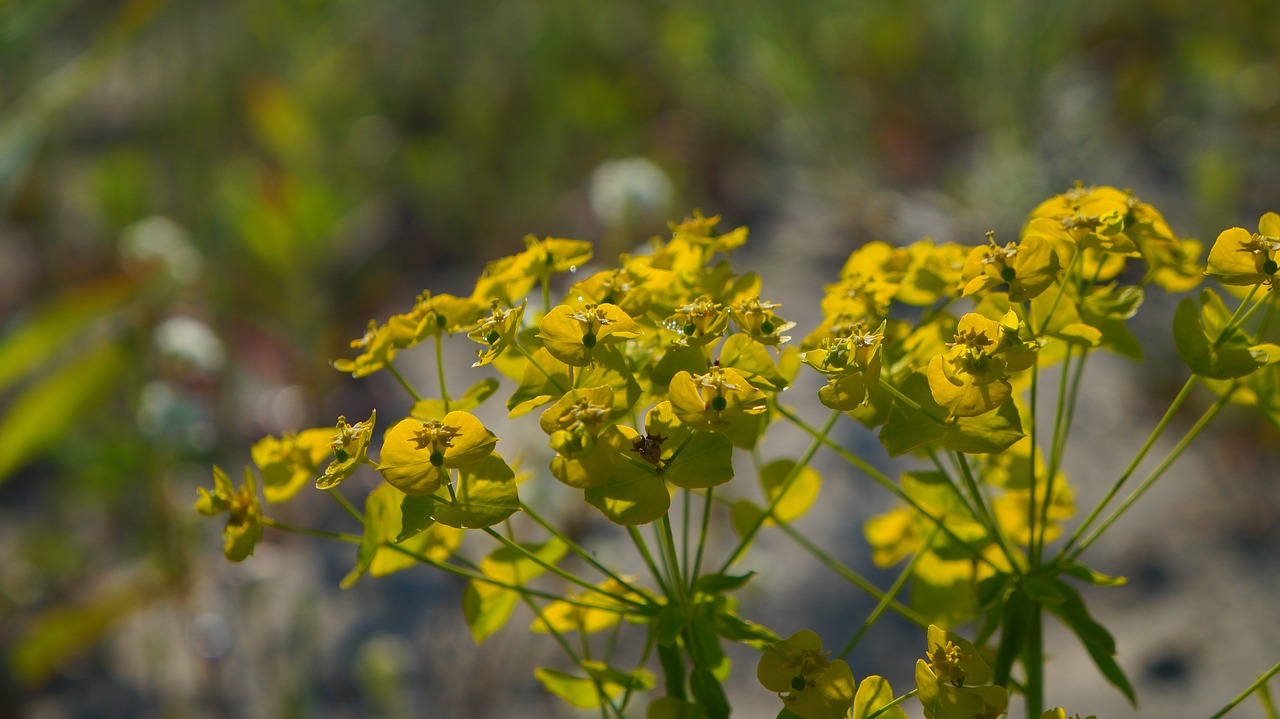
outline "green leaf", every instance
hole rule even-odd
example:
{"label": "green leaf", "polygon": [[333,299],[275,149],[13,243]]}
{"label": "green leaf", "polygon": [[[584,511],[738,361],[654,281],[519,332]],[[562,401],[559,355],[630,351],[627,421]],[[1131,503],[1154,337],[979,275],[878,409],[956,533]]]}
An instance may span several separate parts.
{"label": "green leaf", "polygon": [[751,571],[742,575],[730,575],[718,573],[705,574],[697,578],[694,583],[694,591],[709,594],[723,594],[735,591],[743,586],[755,576],[757,572]]}
{"label": "green leaf", "polygon": [[887,421],[880,432],[879,439],[891,456],[897,456],[940,440],[947,434],[948,425],[933,418],[946,416],[947,412],[934,401],[925,376],[914,372],[900,385],[899,390],[919,405],[919,410],[897,400],[894,401]]}
{"label": "green leaf", "polygon": [[1022,651],[1026,632],[1031,617],[1032,607],[1025,593],[1018,589],[1010,592],[1000,613],[1001,638],[992,668],[993,684],[1006,686],[1015,660]]}
{"label": "green leaf", "polygon": [[358,548],[356,565],[340,583],[340,588],[347,589],[354,585],[369,569],[377,552],[387,538],[396,536],[400,533],[399,508],[403,493],[384,482],[367,496],[364,508],[364,530],[362,540]]}
{"label": "green leaf", "polygon": [[690,683],[693,696],[698,705],[702,707],[709,719],[727,719],[730,715],[731,707],[720,683],[709,669],[695,667],[690,676]]}
{"label": "green leaf", "polygon": [[[873,675],[864,678],[858,686],[853,702],[851,719],[865,719],[875,712],[890,704],[895,698],[889,682],[880,676]],[[878,719],[908,719],[905,712],[899,705],[878,714]]]}
{"label": "green leaf", "polygon": [[1105,575],[1082,564],[1077,561],[1066,565],[1061,569],[1064,573],[1097,586],[1119,586],[1127,583],[1127,579],[1123,577]]}
{"label": "green leaf", "polygon": [[602,702],[601,691],[613,700],[625,692],[646,691],[654,686],[654,677],[649,671],[640,669],[630,673],[615,669],[598,662],[584,661],[580,666],[589,675],[583,678],[552,669],[541,668],[535,669],[535,676],[547,690],[573,706],[584,709],[599,708]]}
{"label": "green leaf", "polygon": [[762,390],[776,392],[785,389],[790,383],[778,370],[765,346],[754,340],[748,335],[740,333],[732,335],[726,339],[720,350],[719,359],[721,365],[750,373],[747,377],[750,384]]}
{"label": "green leaf", "polygon": [[997,454],[1007,449],[1023,437],[1021,420],[1014,401],[1008,401],[992,411],[975,417],[961,417],[947,430],[943,443],[947,449],[971,454]]}
{"label": "green leaf", "polygon": [[438,506],[436,499],[429,495],[410,495],[404,494],[401,503],[401,529],[394,541],[401,542],[430,527],[434,522],[433,516]]}
{"label": "green leaf", "polygon": [[463,600],[464,618],[477,645],[502,628],[510,618],[519,601],[519,593],[487,583],[471,580],[464,591]]}
{"label": "green leaf", "polygon": [[1269,351],[1252,347],[1249,338],[1242,330],[1236,329],[1226,340],[1218,341],[1229,315],[1218,294],[1207,288],[1201,292],[1201,307],[1191,298],[1184,298],[1175,310],[1173,333],[1177,351],[1192,372],[1200,376],[1212,379],[1231,379],[1247,376],[1270,361]]}
{"label": "green leaf", "polygon": [[598,508],[609,520],[622,525],[640,525],[649,523],[664,515],[670,507],[670,495],[663,480],[653,468],[638,465],[635,461],[623,460],[603,486],[587,488],[584,492],[584,498],[590,504]]}
{"label": "green leaf", "polygon": [[700,668],[708,670],[719,681],[727,680],[730,670],[730,660],[724,653],[705,606],[699,608],[686,627],[685,637],[689,644],[688,649],[694,661],[695,669]]}
{"label": "green leaf", "polygon": [[727,606],[720,606],[718,602],[715,611],[712,615],[712,623],[715,630],[719,635],[734,642],[746,644],[760,650],[764,650],[770,645],[781,640],[777,634],[762,625],[754,623],[739,616]]}
{"label": "green leaf", "polygon": [[733,446],[728,437],[717,433],[694,431],[687,442],[674,457],[669,465],[662,470],[663,478],[680,487],[687,489],[709,488],[723,484],[733,478],[732,456]]}
{"label": "green leaf", "polygon": [[1063,621],[1078,637],[1102,674],[1110,683],[1122,692],[1132,706],[1137,706],[1134,690],[1114,658],[1116,651],[1114,639],[1105,628],[1090,616],[1080,595],[1068,585],[1058,582],[1057,590],[1062,598],[1058,603],[1044,605],[1046,609]]}
{"label": "green leaf", "polygon": [[128,365],[125,350],[118,343],[108,342],[88,350],[22,390],[12,401],[0,422],[0,484],[35,456],[51,449],[72,427],[83,411],[111,387],[119,385],[118,379]]}
{"label": "green leaf", "polygon": [[685,615],[679,606],[665,603],[659,611],[655,626],[655,639],[661,647],[675,647],[677,639],[685,627]]}
{"label": "green leaf", "polygon": [[[458,469],[459,478],[456,489],[456,501],[437,510],[434,519],[442,524],[459,528],[473,528],[488,527],[501,522],[519,509],[519,501],[514,472],[496,452]],[[435,495],[443,501],[448,502],[448,496],[443,488]]]}

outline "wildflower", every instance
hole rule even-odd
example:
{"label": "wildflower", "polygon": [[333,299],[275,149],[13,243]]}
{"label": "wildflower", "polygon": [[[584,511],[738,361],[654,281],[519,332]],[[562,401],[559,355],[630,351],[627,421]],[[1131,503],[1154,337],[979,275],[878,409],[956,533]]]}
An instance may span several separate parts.
{"label": "wildflower", "polygon": [[432,494],[450,479],[448,470],[465,466],[487,457],[498,440],[477,418],[467,412],[453,411],[438,419],[405,418],[388,430],[384,439],[378,469],[388,483],[407,494],[418,495]]}
{"label": "wildflower", "polygon": [[336,432],[331,437],[329,448],[333,451],[334,459],[328,466],[325,472],[316,482],[317,489],[328,489],[335,487],[351,475],[360,464],[367,462],[367,451],[376,419],[376,410],[371,413],[370,419],[351,425],[347,424],[345,417],[338,417]]}
{"label": "wildflower", "polygon": [[846,329],[844,336],[834,339],[823,339],[819,348],[805,352],[801,357],[801,361],[828,376],[828,384],[819,390],[819,399],[825,406],[844,411],[852,410],[865,402],[870,387],[878,381],[881,364],[881,344],[884,338],[884,321],[876,331],[868,331],[864,323],[859,322]]}
{"label": "wildflower", "polygon": [[1059,269],[1059,260],[1050,242],[1043,237],[1034,235],[1025,238],[1021,243],[1011,242],[1001,246],[995,242],[994,233],[987,233],[988,245],[972,249],[965,262],[961,277],[965,284],[961,293],[965,296],[983,293],[1002,284],[1007,284],[1010,302],[1023,302],[1038,296],[1056,280]]}
{"label": "wildflower", "polygon": [[621,343],[641,335],[640,326],[616,305],[605,304],[589,304],[576,309],[566,305],[560,305],[552,309],[541,321],[538,336],[549,353],[557,359],[571,366],[584,367],[591,365],[594,348],[601,345]]}
{"label": "wildflower", "polygon": [[278,438],[269,435],[253,445],[251,453],[254,463],[262,473],[264,495],[267,501],[275,503],[286,501],[299,491],[315,474],[320,464],[331,452],[330,442],[333,432],[330,428],[313,428],[297,433],[288,433]]}
{"label": "wildflower", "polygon": [[787,342],[791,338],[781,334],[794,327],[796,323],[785,321],[773,312],[780,304],[763,300],[756,295],[732,306],[729,311],[734,323],[745,333],[757,342],[765,345],[774,346]]}
{"label": "wildflower", "polygon": [[1275,287],[1277,276],[1280,272],[1280,216],[1270,211],[1261,217],[1257,234],[1238,227],[1229,229],[1220,233],[1209,253],[1206,274],[1214,277],[1224,284],[1250,286],[1262,283]]}
{"label": "wildflower", "polygon": [[1006,712],[1008,700],[1007,691],[1002,687],[989,685],[992,672],[971,643],[955,634],[931,625],[927,631],[928,646],[926,659],[917,660],[916,677],[918,694],[926,719],[996,719]]}
{"label": "wildflower", "polygon": [[740,372],[732,368],[711,366],[705,374],[693,375],[686,371],[680,371],[671,380],[668,390],[672,408],[680,421],[694,428],[712,431],[724,431],[732,420],[765,412],[765,393],[751,385]]}
{"label": "wildflower", "polygon": [[934,356],[929,362],[927,374],[929,384],[934,400],[950,411],[953,416],[968,417],[986,413],[1004,403],[1011,395],[1012,387],[1006,375],[1007,365],[1004,356],[998,352],[1003,333],[1001,323],[971,312],[960,320],[953,342],[946,353]]}
{"label": "wildflower", "polygon": [[709,344],[722,336],[728,325],[728,316],[721,304],[714,302],[708,295],[701,295],[695,299],[677,307],[675,312],[662,324],[677,335],[676,343],[684,346],[697,347]]}
{"label": "wildflower", "polygon": [[471,366],[476,367],[490,364],[509,346],[514,343],[525,307],[525,303],[510,309],[503,309],[498,300],[494,299],[490,304],[490,316],[482,320],[477,327],[467,334],[469,338],[485,346],[485,349],[477,350],[478,360]]}
{"label": "wildflower", "polygon": [[251,468],[245,467],[245,481],[238,490],[233,490],[230,480],[223,470],[215,466],[213,470],[214,488],[212,493],[202,487],[196,489],[199,495],[194,509],[206,516],[217,516],[225,511],[229,516],[223,532],[224,554],[228,560],[239,562],[251,555],[257,542],[262,537],[261,510],[257,495],[255,481]]}
{"label": "wildflower", "polygon": [[830,660],[822,648],[821,639],[813,631],[804,629],[783,640],[773,643],[764,652],[757,667],[757,678],[765,688],[778,694],[782,700],[784,708],[804,719],[844,719],[853,704],[856,683],[848,664],[841,660]]}
{"label": "wildflower", "polygon": [[446,294],[433,295],[429,292],[424,292],[418,296],[413,308],[409,313],[394,315],[387,321],[393,343],[400,349],[411,347],[430,337],[437,337],[443,332],[452,333],[478,322],[483,314],[483,306],[469,299]]}
{"label": "wildflower", "polygon": [[350,342],[350,347],[361,350],[361,354],[353,359],[335,359],[332,364],[335,369],[344,372],[349,372],[355,378],[364,377],[382,369],[393,360],[398,349],[394,343],[390,327],[386,325],[379,326],[375,321],[370,320],[365,334],[360,338]]}
{"label": "wildflower", "polygon": [[739,227],[727,233],[720,233],[714,228],[720,221],[720,216],[704,217],[700,211],[695,211],[694,216],[678,224],[670,223],[673,244],[685,243],[711,251],[726,252],[745,244],[749,228]]}

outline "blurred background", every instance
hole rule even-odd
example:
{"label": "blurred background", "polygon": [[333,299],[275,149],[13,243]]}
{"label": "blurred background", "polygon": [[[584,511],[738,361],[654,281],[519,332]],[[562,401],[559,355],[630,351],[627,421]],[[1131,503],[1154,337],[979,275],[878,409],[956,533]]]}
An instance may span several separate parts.
{"label": "blurred background", "polygon": [[[803,329],[815,323],[820,288],[851,250],[868,240],[981,242],[987,229],[1011,239],[1034,204],[1078,181],[1130,188],[1164,212],[1176,233],[1207,240],[1280,204],[1280,5],[1270,0],[1116,0],[1106,3],[978,2],[705,2],[238,0],[0,1],[0,649],[0,717],[437,716],[576,715],[544,698],[527,665],[555,655],[518,625],[476,650],[462,627],[458,585],[421,570],[339,591],[352,549],[272,533],[243,566],[221,560],[217,527],[190,508],[213,463],[237,469],[261,435],[364,416],[398,392],[378,378],[356,384],[328,366],[371,319],[407,309],[421,289],[468,294],[484,261],[521,250],[524,233],[594,240],[604,263],[697,208],[753,230],[738,266],[766,270],[765,285]],[[1280,624],[1249,597],[1276,588],[1276,431],[1242,413],[1226,416],[1195,476],[1214,480],[1155,506],[1150,533],[1118,545],[1104,571],[1135,576],[1135,589],[1099,612],[1149,612],[1161,593],[1202,586],[1194,601],[1229,601],[1268,662],[1207,676],[1212,639],[1187,639],[1197,608],[1168,610],[1173,642],[1120,646],[1142,697],[1211,712],[1273,662]],[[1153,344],[1146,368],[1119,363],[1095,384],[1116,431],[1154,420],[1185,377],[1161,322],[1143,333]],[[761,616],[782,634],[825,621],[847,633],[871,607],[832,604],[844,587],[759,600]],[[922,635],[890,625],[868,644],[908,659],[853,667],[857,675],[884,673],[904,692]],[[851,565],[868,567],[857,520],[819,517]],[[1069,696],[1093,699],[1070,711],[1125,711],[1087,665]],[[328,503],[301,498],[277,513],[310,525],[342,520]],[[741,664],[744,717],[753,711],[750,664]],[[861,516],[889,505],[884,498],[853,498]],[[500,693],[477,678],[509,676]],[[1195,564],[1205,548],[1227,552]]]}

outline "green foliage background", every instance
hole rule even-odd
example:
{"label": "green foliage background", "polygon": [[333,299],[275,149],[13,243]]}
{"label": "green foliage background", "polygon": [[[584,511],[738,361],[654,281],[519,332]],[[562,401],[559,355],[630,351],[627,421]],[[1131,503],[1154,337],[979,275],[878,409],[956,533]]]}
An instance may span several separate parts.
{"label": "green foliage background", "polygon": [[[0,5],[0,641],[6,652],[0,701],[65,701],[74,713],[92,681],[118,686],[100,646],[139,612],[161,604],[183,628],[211,552],[188,506],[212,459],[240,457],[252,439],[290,424],[322,423],[362,402],[324,360],[342,356],[367,319],[426,286],[448,291],[452,267],[465,284],[483,260],[514,251],[525,232],[597,239],[612,251],[624,249],[695,207],[724,214],[730,224],[803,228],[837,257],[869,239],[912,240],[921,234],[976,243],[989,227],[1010,235],[1030,207],[1077,179],[1133,187],[1186,235],[1204,237],[1275,208],[1280,162],[1280,5],[1262,0],[1133,0],[1104,3],[950,2],[474,2],[7,0]],[[634,155],[655,161],[672,183],[669,200],[615,222],[592,212],[591,176],[602,163]],[[177,711],[236,706],[218,690],[132,685],[128,701]],[[128,255],[138,232],[159,233],[197,258],[198,272],[158,272]],[[159,340],[172,317],[193,319],[209,333],[176,345]],[[304,706],[315,689],[299,679],[272,693],[279,706]]]}

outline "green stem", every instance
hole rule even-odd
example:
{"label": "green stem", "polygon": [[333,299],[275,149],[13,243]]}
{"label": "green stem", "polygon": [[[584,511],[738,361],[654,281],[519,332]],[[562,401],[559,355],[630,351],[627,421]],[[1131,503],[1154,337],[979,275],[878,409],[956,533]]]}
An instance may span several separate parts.
{"label": "green stem", "polygon": [[1138,452],[1107,493],[1075,531],[1059,553],[1059,556],[1066,556],[1092,524],[1102,513],[1121,488],[1134,472],[1169,424],[1177,411],[1189,395],[1200,378],[1196,375],[1192,375],[1188,379],[1163,416]]}
{"label": "green stem", "polygon": [[789,524],[779,523],[779,527],[783,532],[825,566],[863,591],[879,600],[889,599],[889,608],[921,628],[926,628],[930,623],[927,619],[915,611],[893,599],[891,595],[879,589],[874,584],[840,562],[792,528]]}
{"label": "green stem", "polygon": [[1005,555],[1013,571],[1018,572],[1018,562],[1015,554],[1012,550],[1002,529],[988,509],[986,503],[969,466],[966,456],[957,450],[955,456],[965,484],[981,511],[983,519],[987,524],[990,531]]}
{"label": "green stem", "polygon": [[652,555],[638,529],[633,526],[627,526],[628,533],[656,583],[662,593],[669,601],[673,601],[674,597]]}
{"label": "green stem", "polygon": [[1220,719],[1255,691],[1262,687],[1278,672],[1280,672],[1280,663],[1277,663],[1219,711],[1212,715],[1209,719]]}
{"label": "green stem", "polygon": [[[1029,443],[1029,465],[1028,472],[1029,482],[1027,523],[1028,521],[1029,566],[1034,568],[1039,566],[1040,560],[1035,540],[1037,523],[1036,501],[1037,465],[1036,461],[1038,448],[1037,439],[1037,409],[1039,357],[1031,365],[1031,379],[1029,393],[1029,408],[1028,415],[1025,419]],[[1029,303],[1027,310],[1028,324],[1032,324],[1032,312]]]}
{"label": "green stem", "polygon": [[399,372],[389,360],[384,365],[387,370],[410,396],[416,402],[421,401],[423,398],[407,381]]}
{"label": "green stem", "polygon": [[630,614],[629,609],[588,602],[570,597],[566,597],[491,578],[478,571],[460,568],[436,560],[393,543],[386,542],[382,546],[410,557],[420,562],[457,576],[524,594],[553,601],[560,601],[579,607],[625,615]]}
{"label": "green stem", "polygon": [[262,525],[283,531],[356,544],[362,543],[364,537],[357,535],[333,532],[294,525],[263,516],[260,520]]}
{"label": "green stem", "polygon": [[1039,602],[1032,602],[1028,618],[1029,626],[1023,656],[1023,661],[1026,677],[1023,688],[1026,707],[1026,715],[1028,719],[1038,719],[1043,712],[1044,690],[1044,656],[1042,610]]}
{"label": "green stem", "polygon": [[434,338],[436,361],[438,379],[444,412],[447,414],[451,410],[450,405],[450,398],[447,391],[442,350],[442,342],[440,334],[435,334]]}
{"label": "green stem", "polygon": [[974,559],[983,563],[997,572],[1003,571],[990,560],[956,535],[953,530],[947,527],[943,519],[936,516],[907,494],[887,476],[843,447],[831,441],[782,405],[778,405],[778,412],[812,436],[816,438],[843,459],[866,474],[892,494],[918,512],[936,526],[950,539],[970,553]]}
{"label": "green stem", "polygon": [[[1067,413],[1069,378],[1072,354],[1074,346],[1068,344],[1060,373],[1058,393],[1050,442],[1049,457],[1046,470],[1044,498],[1040,505],[1040,515],[1035,523],[1029,525],[1029,540],[1033,556],[1039,558],[1043,556],[1044,541],[1048,521],[1049,507],[1052,503],[1056,467],[1059,460],[1059,448],[1066,430],[1064,424]],[[1028,490],[1034,496],[1036,489],[1034,473]]]}
{"label": "green stem", "polygon": [[698,543],[692,575],[695,580],[700,576],[707,536],[708,536],[709,524],[714,497],[714,488],[708,488],[704,496],[705,500]]}
{"label": "green stem", "polygon": [[1067,561],[1073,561],[1082,553],[1135,503],[1173,463],[1203,429],[1229,402],[1231,397],[1240,386],[1236,381],[1214,404],[1210,406],[1196,423],[1170,452],[1168,456],[1151,473],[1095,530],[1074,549]]}
{"label": "green stem", "polygon": [[564,394],[568,392],[568,389],[561,385],[557,378],[547,371],[535,358],[531,353],[517,342],[512,342],[511,345],[519,352],[554,386],[559,393]]}
{"label": "green stem", "polygon": [[913,697],[918,693],[918,689],[914,689],[897,698],[868,715],[865,719],[875,719],[881,715],[897,706],[903,702]]}
{"label": "green stem", "polygon": [[490,527],[486,527],[481,530],[496,539],[505,546],[515,551],[557,577],[614,601],[629,605],[633,607],[645,607],[645,602],[640,601],[608,591],[561,569],[547,562],[518,543],[513,541]]}
{"label": "green stem", "polygon": [[[584,641],[584,654],[581,658],[573,649],[565,638],[545,617],[540,607],[527,596],[521,596],[524,602],[547,629],[549,633],[575,665],[581,667],[584,659],[590,659],[586,654],[588,647],[585,643],[585,633],[580,627],[579,631]],[[623,719],[623,715],[605,691],[600,681],[589,674],[601,701],[601,714],[607,718],[609,714],[605,711],[606,704],[618,719]]]}
{"label": "green stem", "polygon": [[888,380],[881,376],[879,379],[879,386],[895,398],[908,407],[922,414],[931,420],[939,424],[945,425],[949,424],[946,418],[937,416],[931,412],[926,410],[916,401],[903,393],[891,384]]}
{"label": "green stem", "polygon": [[[917,551],[893,584],[880,599],[877,605],[858,630],[837,655],[838,659],[844,659],[848,656],[887,608],[912,574],[919,560],[923,555],[925,551]],[[938,530],[935,526],[923,546],[928,547],[936,537]]]}
{"label": "green stem", "polygon": [[742,556],[751,541],[761,528],[768,517],[772,516],[776,508],[819,448],[827,439],[827,435],[842,413],[838,410],[834,410],[821,430],[815,435],[813,441],[799,460],[793,467],[763,512],[753,522],[750,528],[743,534],[734,550],[724,562],[719,571],[723,573]]}
{"label": "green stem", "polygon": [[669,514],[664,514],[661,518],[659,523],[662,534],[660,543],[668,564],[668,575],[670,584],[674,587],[676,596],[682,608],[687,607],[688,599],[688,589],[683,580],[678,557],[676,551],[675,541],[670,520]]}
{"label": "green stem", "polygon": [[595,569],[638,595],[642,595],[642,592],[619,575],[602,564],[589,552],[549,523],[522,501],[520,507],[523,512],[557,539],[562,542],[576,555]]}
{"label": "green stem", "polygon": [[683,581],[686,586],[692,586],[692,579],[690,575],[692,567],[690,556],[691,511],[692,492],[687,489],[682,489],[683,501],[681,555],[683,574]]}
{"label": "green stem", "polygon": [[363,526],[365,520],[363,513],[358,510],[338,491],[337,487],[332,487],[326,491],[331,496],[353,517]]}

